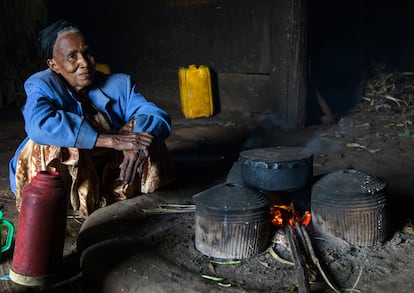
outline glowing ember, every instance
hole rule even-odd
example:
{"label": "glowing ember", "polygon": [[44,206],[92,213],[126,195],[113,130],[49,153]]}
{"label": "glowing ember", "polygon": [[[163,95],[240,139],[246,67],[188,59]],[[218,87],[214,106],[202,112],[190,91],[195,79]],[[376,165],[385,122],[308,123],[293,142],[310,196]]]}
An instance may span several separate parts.
{"label": "glowing ember", "polygon": [[295,229],[295,223],[298,223],[304,226],[308,226],[311,221],[311,213],[307,210],[302,216],[298,215],[292,205],[286,206],[288,205],[279,205],[275,204],[270,206],[271,221],[275,226],[279,228],[283,228],[287,221]]}

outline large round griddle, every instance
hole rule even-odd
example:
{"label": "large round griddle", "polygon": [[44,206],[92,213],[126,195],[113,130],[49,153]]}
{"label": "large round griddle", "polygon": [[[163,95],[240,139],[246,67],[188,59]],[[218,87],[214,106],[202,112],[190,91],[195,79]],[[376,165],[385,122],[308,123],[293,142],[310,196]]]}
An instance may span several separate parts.
{"label": "large round griddle", "polygon": [[248,185],[255,188],[268,191],[282,191],[306,188],[311,183],[313,175],[313,155],[307,152],[304,148],[298,147],[287,147],[279,146],[277,147],[271,147],[251,149],[240,152],[240,156],[241,176],[243,181]]}

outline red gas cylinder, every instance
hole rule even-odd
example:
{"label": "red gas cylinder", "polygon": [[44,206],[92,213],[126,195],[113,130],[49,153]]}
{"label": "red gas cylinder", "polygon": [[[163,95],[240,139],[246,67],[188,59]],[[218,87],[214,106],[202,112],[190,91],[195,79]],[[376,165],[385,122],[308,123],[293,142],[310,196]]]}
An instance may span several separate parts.
{"label": "red gas cylinder", "polygon": [[58,172],[41,171],[32,179],[31,183],[24,188],[16,238],[12,265],[10,272],[10,277],[12,281],[19,284],[29,286],[40,286],[50,284],[56,282],[58,277],[62,262],[64,245],[66,224],[68,199],[62,182]]}

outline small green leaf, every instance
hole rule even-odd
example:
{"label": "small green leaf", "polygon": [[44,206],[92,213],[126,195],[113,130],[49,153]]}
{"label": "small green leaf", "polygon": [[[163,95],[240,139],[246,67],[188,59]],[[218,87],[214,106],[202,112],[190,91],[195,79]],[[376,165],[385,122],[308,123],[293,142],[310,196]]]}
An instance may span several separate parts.
{"label": "small green leaf", "polygon": [[214,281],[220,281],[224,280],[223,278],[219,277],[212,276],[206,275],[201,275],[203,278],[208,279]]}
{"label": "small green leaf", "polygon": [[403,137],[414,137],[414,136],[411,132],[410,129],[406,129],[402,132],[398,133],[398,136]]}
{"label": "small green leaf", "polygon": [[226,287],[230,287],[233,286],[229,283],[223,283],[219,282],[217,283],[219,286]]}

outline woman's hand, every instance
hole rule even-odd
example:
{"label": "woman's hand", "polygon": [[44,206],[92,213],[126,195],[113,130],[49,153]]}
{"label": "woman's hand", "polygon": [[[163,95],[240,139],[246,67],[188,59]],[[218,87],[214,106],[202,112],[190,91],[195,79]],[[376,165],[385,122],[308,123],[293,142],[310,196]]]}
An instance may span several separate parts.
{"label": "woman's hand", "polygon": [[140,133],[134,133],[112,134],[101,134],[99,135],[95,144],[95,147],[99,147],[110,148],[121,151],[132,151],[137,152],[141,150],[146,151],[151,144],[153,139],[152,135],[146,132]]}
{"label": "woman's hand", "polygon": [[120,180],[127,184],[131,183],[135,178],[137,173],[142,173],[143,164],[148,156],[148,150],[151,145],[153,140],[153,136],[145,131],[141,133],[137,133],[107,134],[100,134],[97,139],[95,147],[111,148],[119,151],[123,151],[124,155],[124,158],[120,166]]}
{"label": "woman's hand", "polygon": [[134,180],[138,172],[140,178],[142,174],[142,168],[145,161],[148,155],[148,151],[137,151],[139,152],[131,151],[124,151],[124,157],[123,161],[119,167],[120,169],[120,178],[124,183],[129,184]]}

